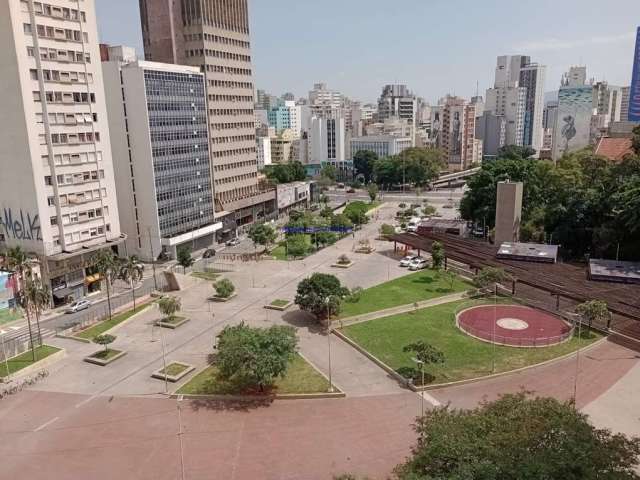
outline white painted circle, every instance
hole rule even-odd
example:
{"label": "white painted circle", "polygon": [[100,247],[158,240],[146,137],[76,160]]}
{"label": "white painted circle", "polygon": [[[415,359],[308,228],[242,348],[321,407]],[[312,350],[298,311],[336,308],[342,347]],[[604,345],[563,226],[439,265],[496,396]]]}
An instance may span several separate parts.
{"label": "white painted circle", "polygon": [[503,329],[512,330],[525,330],[530,326],[527,322],[520,319],[512,318],[502,318],[497,321],[497,325]]}

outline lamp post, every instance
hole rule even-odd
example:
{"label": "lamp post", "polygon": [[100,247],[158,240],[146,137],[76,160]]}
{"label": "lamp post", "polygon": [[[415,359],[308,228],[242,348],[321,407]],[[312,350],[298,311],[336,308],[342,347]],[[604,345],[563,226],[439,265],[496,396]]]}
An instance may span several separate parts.
{"label": "lamp post", "polygon": [[582,318],[579,314],[574,314],[575,318],[578,323],[578,347],[576,353],[576,365],[574,378],[573,395],[574,408],[578,409],[577,408],[577,390],[579,373],[580,357],[580,352],[582,343],[581,340],[581,334]]}
{"label": "lamp post", "polygon": [[331,296],[327,296],[325,301],[327,308],[327,329],[328,351],[329,375],[329,390],[328,388],[329,393],[333,393],[334,389],[332,381],[332,373],[331,350],[331,321],[330,312],[331,314],[330,308]]}
{"label": "lamp post", "polygon": [[420,366],[421,374],[421,389],[422,387],[421,394],[421,417],[424,417],[424,365],[424,361],[422,361],[416,358],[412,358],[413,361]]}
{"label": "lamp post", "polygon": [[492,329],[492,374],[495,373],[495,369],[496,343],[496,335],[497,313],[497,308],[498,286],[497,281],[494,285],[494,315]]}

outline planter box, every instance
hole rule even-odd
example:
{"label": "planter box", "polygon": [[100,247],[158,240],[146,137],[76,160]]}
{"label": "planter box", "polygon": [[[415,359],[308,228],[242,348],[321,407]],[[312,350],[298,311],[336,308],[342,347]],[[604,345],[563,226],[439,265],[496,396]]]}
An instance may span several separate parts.
{"label": "planter box", "polygon": [[110,364],[119,359],[127,354],[127,351],[122,351],[110,349],[110,351],[118,353],[107,359],[102,359],[94,355],[101,354],[102,350],[82,359],[86,362],[94,364],[101,366],[105,366]]}
{"label": "planter box", "polygon": [[190,321],[190,318],[182,317],[177,317],[177,321],[173,322],[169,322],[162,320],[156,322],[155,325],[164,328],[172,329],[176,329],[183,325],[189,321]]}
{"label": "planter box", "polygon": [[265,309],[275,310],[280,311],[284,311],[291,307],[293,303],[294,302],[290,301],[286,304],[281,306],[269,304],[264,306]]}
{"label": "planter box", "polygon": [[163,373],[164,367],[159,369],[152,373],[151,377],[156,379],[165,380],[174,383],[180,380],[195,370],[195,366],[181,362],[173,362],[166,367],[170,367],[172,365],[179,365],[185,367],[181,372],[175,375],[167,375]]}
{"label": "planter box", "polygon": [[355,262],[351,261],[351,262],[345,264],[337,263],[332,264],[331,267],[336,268],[340,268],[345,269],[349,268],[354,265]]}
{"label": "planter box", "polygon": [[231,300],[237,296],[237,293],[234,292],[233,294],[226,298],[215,295],[212,297],[211,298],[212,301],[217,302],[227,302]]}
{"label": "planter box", "polygon": [[364,247],[362,248],[357,248],[354,253],[370,254],[376,251],[375,247]]}

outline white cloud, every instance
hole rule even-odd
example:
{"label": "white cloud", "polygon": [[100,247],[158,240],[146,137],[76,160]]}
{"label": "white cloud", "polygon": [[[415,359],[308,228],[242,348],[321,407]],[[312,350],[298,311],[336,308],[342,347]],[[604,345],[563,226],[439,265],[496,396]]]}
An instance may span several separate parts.
{"label": "white cloud", "polygon": [[524,52],[531,52],[546,51],[574,49],[594,45],[602,45],[619,43],[629,41],[635,39],[635,32],[632,31],[621,34],[605,36],[597,36],[573,40],[561,40],[553,38],[549,38],[542,40],[535,40],[521,43],[515,46],[513,51]]}

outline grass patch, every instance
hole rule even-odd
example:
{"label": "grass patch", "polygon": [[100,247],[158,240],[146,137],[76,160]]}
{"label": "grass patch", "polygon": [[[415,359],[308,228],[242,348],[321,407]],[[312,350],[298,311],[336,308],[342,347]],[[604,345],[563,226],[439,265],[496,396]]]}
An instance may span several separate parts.
{"label": "grass patch", "polygon": [[276,307],[283,307],[289,304],[291,302],[289,301],[280,299],[276,299],[271,302],[270,305]]}
{"label": "grass patch", "polygon": [[168,324],[175,325],[185,320],[187,318],[185,317],[177,316],[173,316],[171,317],[167,317],[160,320],[160,323],[164,323]]}
{"label": "grass patch", "polygon": [[171,377],[176,376],[188,369],[190,367],[186,365],[181,363],[174,362],[168,365],[167,365],[166,369],[162,369],[159,373],[163,375],[166,375]]}
{"label": "grass patch", "polygon": [[382,203],[378,201],[374,201],[367,204],[367,212],[372,210],[380,206],[381,204]]}
{"label": "grass patch", "polygon": [[[8,365],[10,375],[32,365],[34,363],[32,359],[32,351],[30,350],[15,357],[8,359],[8,362],[0,362],[0,378],[4,378],[7,374],[7,365]],[[44,359],[60,351],[60,349],[52,346],[43,345],[35,349],[36,358],[36,362]]]}
{"label": "grass patch", "polygon": [[[328,380],[318,372],[297,353],[289,366],[284,378],[279,378],[275,383],[274,393],[287,394],[323,393],[328,390]],[[223,394],[238,395],[256,393],[232,382],[224,381],[218,377],[218,369],[214,366],[210,366],[200,373],[178,390],[177,394],[223,395]]]}
{"label": "grass patch", "polygon": [[[285,261],[290,259],[294,259],[294,257],[290,255],[287,258],[287,253],[286,242],[284,241],[279,243],[275,248],[271,250],[270,255],[274,257],[276,260]],[[306,241],[307,247],[307,253],[302,256],[295,257],[295,259],[302,259],[314,253],[315,253],[315,245],[312,244],[311,239],[311,235],[305,234],[304,236]]]}
{"label": "grass patch", "polygon": [[345,302],[339,317],[344,318],[385,309],[397,306],[409,304],[455,293],[463,292],[472,287],[461,279],[456,279],[451,290],[449,283],[439,279],[436,271],[428,269],[416,272],[370,288],[363,290],[359,302],[351,303]]}
{"label": "grass patch", "polygon": [[118,355],[123,352],[119,350],[112,349],[109,349],[105,350],[101,350],[91,355],[90,354],[90,358],[93,358],[105,361],[107,361]]}
{"label": "grass patch", "polygon": [[22,319],[23,317],[22,313],[18,309],[13,310],[8,308],[0,310],[0,325]]}
{"label": "grass patch", "polygon": [[191,275],[193,277],[208,281],[216,281],[221,275],[216,273],[208,272],[202,272],[198,271],[196,272],[192,272]]}
{"label": "grass patch", "polygon": [[[440,349],[445,354],[445,363],[440,365],[428,365],[424,370],[433,376],[432,383],[448,382],[468,379],[492,374],[492,357],[495,348],[495,372],[500,373],[535,364],[561,356],[575,351],[579,345],[578,339],[574,338],[560,345],[542,348],[521,348],[497,346],[477,340],[460,331],[455,324],[455,311],[461,305],[473,306],[468,300],[435,306],[409,313],[387,317],[345,327],[342,332],[368,351],[391,367],[408,377],[405,373],[414,368],[415,364],[411,359],[412,354],[403,352],[403,346],[416,341],[422,340]],[[601,338],[599,334],[585,330],[580,345],[583,347]],[[487,302],[477,301],[481,304]]]}
{"label": "grass patch", "polygon": [[132,316],[148,308],[149,304],[143,305],[122,313],[113,316],[111,320],[106,320],[99,322],[88,328],[74,334],[75,337],[91,340],[130,318]]}

